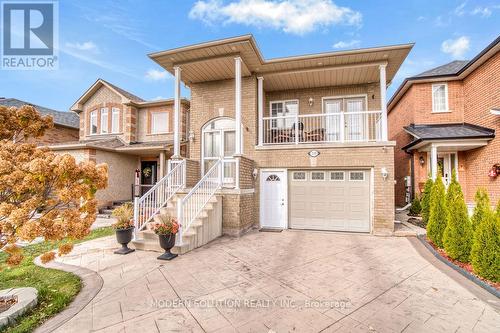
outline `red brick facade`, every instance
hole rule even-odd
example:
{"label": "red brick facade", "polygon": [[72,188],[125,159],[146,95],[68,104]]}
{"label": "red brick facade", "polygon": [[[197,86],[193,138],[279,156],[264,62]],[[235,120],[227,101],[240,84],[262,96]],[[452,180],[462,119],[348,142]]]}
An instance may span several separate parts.
{"label": "red brick facade", "polygon": [[[395,196],[396,205],[401,206],[405,205],[405,190],[404,177],[410,175],[411,156],[400,148],[413,141],[413,137],[402,128],[411,124],[425,124],[468,123],[494,129],[497,136],[500,132],[500,117],[490,113],[490,109],[500,107],[500,53],[497,53],[461,80],[442,81],[447,83],[448,89],[448,101],[450,113],[432,113],[432,82],[418,83],[413,83],[400,99],[389,110],[388,121],[389,139],[398,142],[395,151]],[[500,177],[492,178],[488,177],[488,172],[494,163],[500,163],[500,139],[496,137],[484,147],[458,153],[458,166],[459,180],[463,188],[467,203],[472,203],[476,189],[481,186],[488,190],[492,203],[496,203],[500,198]],[[416,193],[420,192],[429,172],[427,154],[416,152],[414,156],[415,176],[414,182]],[[425,161],[423,165],[418,162],[421,155]]]}

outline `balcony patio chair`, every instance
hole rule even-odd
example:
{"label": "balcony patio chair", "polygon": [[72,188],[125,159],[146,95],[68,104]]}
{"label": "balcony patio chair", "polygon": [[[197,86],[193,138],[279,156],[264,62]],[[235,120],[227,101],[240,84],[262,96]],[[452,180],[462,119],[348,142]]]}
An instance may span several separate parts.
{"label": "balcony patio chair", "polygon": [[297,124],[293,123],[291,130],[291,141],[295,141],[296,136],[298,133],[299,141],[299,142],[303,142],[304,140],[304,125],[302,122],[298,122],[298,131],[296,131],[295,126]]}
{"label": "balcony patio chair", "polygon": [[305,133],[305,137],[306,141],[311,142],[325,141],[325,129],[323,128],[319,128]]}

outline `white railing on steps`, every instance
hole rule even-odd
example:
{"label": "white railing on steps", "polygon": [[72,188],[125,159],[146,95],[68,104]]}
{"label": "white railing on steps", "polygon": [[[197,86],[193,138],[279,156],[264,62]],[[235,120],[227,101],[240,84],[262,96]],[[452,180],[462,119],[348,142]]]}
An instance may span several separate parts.
{"label": "white railing on steps", "polygon": [[179,246],[183,244],[183,234],[187,232],[193,222],[198,216],[205,206],[210,200],[218,189],[220,189],[223,183],[223,164],[221,160],[218,160],[210,169],[191,190],[186,196],[177,202],[177,218],[180,225],[179,232],[176,241]]}
{"label": "white railing on steps", "polygon": [[175,165],[172,165],[171,170],[150,189],[143,196],[134,198],[134,223],[135,227],[134,238],[136,237],[137,232],[143,229],[169,200],[181,189],[185,187],[185,183],[186,163],[184,159],[180,161],[176,161]]}

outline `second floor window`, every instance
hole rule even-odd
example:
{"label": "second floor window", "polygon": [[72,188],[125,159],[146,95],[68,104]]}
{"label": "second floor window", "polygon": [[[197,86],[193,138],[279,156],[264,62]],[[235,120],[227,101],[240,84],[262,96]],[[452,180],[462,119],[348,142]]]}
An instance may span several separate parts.
{"label": "second floor window", "polygon": [[108,109],[106,108],[101,108],[101,134],[107,134],[108,132]]}
{"label": "second floor window", "polygon": [[433,84],[432,87],[432,112],[448,112],[448,89],[447,84]]}
{"label": "second floor window", "polygon": [[116,108],[112,108],[111,125],[111,132],[114,133],[119,133],[120,123],[119,125],[120,117],[120,109]]}
{"label": "second floor window", "polygon": [[[293,116],[298,115],[299,110],[298,107],[298,100],[291,100],[289,101],[281,101],[271,102],[270,109],[271,117],[277,117],[279,119],[272,119],[272,127],[280,129],[287,128],[291,128],[295,121],[296,120],[292,117],[287,116]],[[289,117],[280,119],[279,117]]]}
{"label": "second floor window", "polygon": [[151,121],[151,134],[155,134],[168,133],[169,131],[168,116],[168,112],[153,112],[150,117]]}
{"label": "second floor window", "polygon": [[95,110],[90,113],[90,134],[97,134],[98,127],[97,126],[97,110]]}

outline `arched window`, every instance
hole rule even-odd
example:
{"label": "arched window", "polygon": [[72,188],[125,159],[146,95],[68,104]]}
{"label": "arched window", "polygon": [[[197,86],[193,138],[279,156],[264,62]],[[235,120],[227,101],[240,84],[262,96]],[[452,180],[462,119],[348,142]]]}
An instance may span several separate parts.
{"label": "arched window", "polygon": [[217,160],[222,159],[224,164],[224,184],[229,185],[234,184],[236,173],[236,165],[234,160],[231,160],[235,152],[235,123],[234,119],[224,117],[211,120],[202,127],[202,153],[203,163],[202,167],[203,173],[207,172],[215,164]]}

